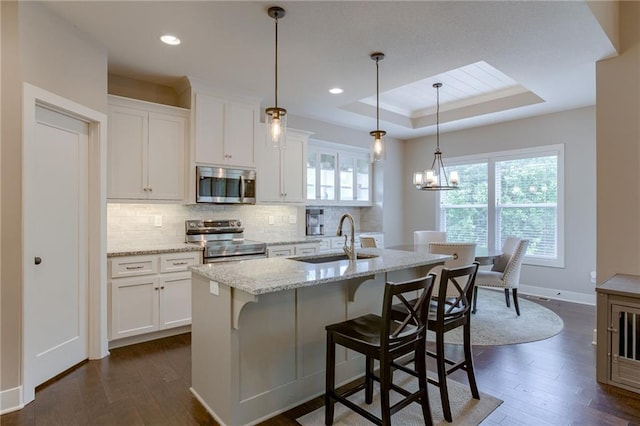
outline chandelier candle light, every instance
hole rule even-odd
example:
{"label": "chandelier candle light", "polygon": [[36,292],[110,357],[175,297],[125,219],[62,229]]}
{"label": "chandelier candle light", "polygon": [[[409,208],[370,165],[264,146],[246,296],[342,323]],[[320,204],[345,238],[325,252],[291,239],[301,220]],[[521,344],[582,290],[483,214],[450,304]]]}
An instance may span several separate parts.
{"label": "chandelier candle light", "polygon": [[286,13],[284,9],[280,7],[275,6],[268,8],[268,15],[275,20],[275,106],[266,108],[265,111],[266,114],[265,121],[267,128],[267,144],[277,148],[284,149],[286,140],[286,109],[278,107],[278,20],[284,17]]}
{"label": "chandelier candle light", "polygon": [[413,178],[413,183],[417,189],[429,191],[437,191],[458,189],[459,179],[457,171],[452,171],[450,175],[450,180],[447,176],[445,168],[441,157],[442,153],[439,146],[439,90],[442,86],[442,83],[434,83],[432,87],[436,88],[437,96],[436,119],[436,140],[437,146],[434,155],[434,159],[430,169],[423,172],[415,172]]}
{"label": "chandelier candle light", "polygon": [[371,54],[370,58],[376,62],[376,130],[370,132],[370,134],[373,138],[372,147],[372,161],[375,162],[384,161],[386,152],[384,145],[384,141],[383,137],[387,134],[384,130],[380,130],[379,121],[379,61],[385,58],[385,54],[378,52]]}

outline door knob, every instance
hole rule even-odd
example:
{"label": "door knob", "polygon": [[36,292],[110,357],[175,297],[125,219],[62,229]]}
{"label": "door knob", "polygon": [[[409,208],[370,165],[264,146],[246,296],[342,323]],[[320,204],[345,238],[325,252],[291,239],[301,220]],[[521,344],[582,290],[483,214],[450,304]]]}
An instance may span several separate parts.
{"label": "door knob", "polygon": [[34,263],[37,265],[41,264],[42,260],[41,258],[36,256],[34,259]]}

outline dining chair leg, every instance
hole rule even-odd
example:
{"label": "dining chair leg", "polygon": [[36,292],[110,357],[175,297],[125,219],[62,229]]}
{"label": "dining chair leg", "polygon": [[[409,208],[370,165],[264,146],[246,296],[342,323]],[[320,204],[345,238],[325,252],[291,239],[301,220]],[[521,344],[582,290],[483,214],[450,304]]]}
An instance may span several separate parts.
{"label": "dining chair leg", "polygon": [[448,395],[447,382],[447,378],[445,358],[444,333],[436,335],[436,356],[438,375],[438,384],[440,392],[442,406],[444,418],[449,422],[452,422],[452,417]]}
{"label": "dining chair leg", "polygon": [[505,288],[505,299],[507,307],[510,307],[510,300],[509,293],[509,289]]}
{"label": "dining chair leg", "polygon": [[472,314],[476,314],[477,308],[478,289],[478,287],[474,287],[473,295],[473,299],[472,304],[473,305],[472,310]]}
{"label": "dining chair leg", "polygon": [[463,333],[464,337],[464,343],[465,365],[468,377],[468,379],[472,395],[474,399],[480,399],[480,395],[478,389],[476,381],[475,376],[473,361],[471,339],[471,327],[469,322],[464,327]]}
{"label": "dining chair leg", "polygon": [[513,295],[513,299],[515,308],[517,315],[518,316],[520,316],[520,312],[518,300],[517,295],[517,290],[518,289],[514,288],[512,290]]}
{"label": "dining chair leg", "polygon": [[365,386],[365,401],[367,404],[371,404],[373,400],[373,387],[374,379],[373,381],[374,371],[374,359],[370,357],[366,357]]}
{"label": "dining chair leg", "polygon": [[333,424],[335,400],[332,397],[335,391],[335,344],[332,333],[327,333],[326,352],[326,364],[325,407],[325,425],[329,426]]}

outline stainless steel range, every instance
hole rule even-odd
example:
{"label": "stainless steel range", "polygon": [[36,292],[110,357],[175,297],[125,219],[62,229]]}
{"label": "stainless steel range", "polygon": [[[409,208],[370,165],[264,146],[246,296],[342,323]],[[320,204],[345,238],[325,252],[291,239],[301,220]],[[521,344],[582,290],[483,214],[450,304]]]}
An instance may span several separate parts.
{"label": "stainless steel range", "polygon": [[266,243],[247,240],[244,239],[244,229],[240,220],[187,220],[185,223],[185,241],[188,243],[198,244],[204,247],[204,263],[209,263],[250,259],[266,257]]}

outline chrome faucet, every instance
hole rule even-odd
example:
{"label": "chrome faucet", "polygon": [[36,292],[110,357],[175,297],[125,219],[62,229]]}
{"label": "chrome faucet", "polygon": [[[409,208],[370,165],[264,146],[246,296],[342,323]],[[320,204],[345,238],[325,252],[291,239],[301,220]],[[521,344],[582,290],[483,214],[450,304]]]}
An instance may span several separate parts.
{"label": "chrome faucet", "polygon": [[[337,230],[337,236],[343,236],[342,228],[344,220],[348,219],[350,223],[350,235],[349,234],[344,235],[345,241],[343,249],[349,260],[356,260],[355,233],[355,222],[353,218],[349,213],[344,213],[340,219],[339,224]],[[350,246],[347,245],[347,242],[349,235],[350,237]]]}

